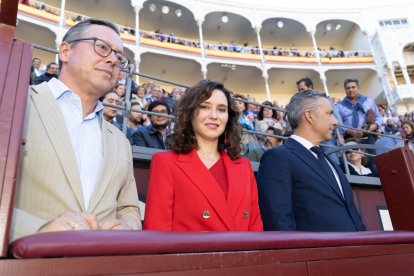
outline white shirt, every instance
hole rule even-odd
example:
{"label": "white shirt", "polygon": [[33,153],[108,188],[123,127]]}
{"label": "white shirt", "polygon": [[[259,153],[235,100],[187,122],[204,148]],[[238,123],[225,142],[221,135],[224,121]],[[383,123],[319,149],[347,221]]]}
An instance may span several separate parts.
{"label": "white shirt", "polygon": [[[317,154],[312,151],[311,148],[316,145],[313,145],[311,142],[304,138],[294,134],[293,133],[290,137],[299,143],[303,146],[317,159],[318,159]],[[338,173],[336,171],[328,159],[327,162],[329,165],[335,177],[337,183],[341,192],[342,196],[344,196],[343,191],[339,177]]]}
{"label": "white shirt", "polygon": [[59,80],[52,78],[48,83],[50,89],[56,100],[64,119],[72,144],[76,159],[82,187],[85,209],[88,209],[90,199],[96,185],[101,172],[104,158],[101,125],[103,113],[103,105],[98,101],[94,111],[83,119],[83,111],[80,97]]}
{"label": "white shirt", "polygon": [[354,168],[356,172],[360,175],[367,175],[372,173],[370,169],[363,166],[362,165],[360,170],[357,166],[356,166],[351,163],[348,162],[349,165]]}

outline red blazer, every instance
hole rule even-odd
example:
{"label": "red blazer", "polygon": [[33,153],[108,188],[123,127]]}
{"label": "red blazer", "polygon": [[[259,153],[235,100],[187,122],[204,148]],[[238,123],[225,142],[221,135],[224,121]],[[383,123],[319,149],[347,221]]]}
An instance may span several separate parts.
{"label": "red blazer", "polygon": [[162,152],[154,154],[151,162],[150,179],[146,203],[144,229],[149,230],[184,231],[262,231],[263,227],[258,204],[258,193],[254,174],[249,161],[245,157],[232,161],[224,150],[221,154],[223,158],[228,180],[228,194],[227,199],[218,183],[202,162],[194,149],[187,154],[178,154],[174,152]]}

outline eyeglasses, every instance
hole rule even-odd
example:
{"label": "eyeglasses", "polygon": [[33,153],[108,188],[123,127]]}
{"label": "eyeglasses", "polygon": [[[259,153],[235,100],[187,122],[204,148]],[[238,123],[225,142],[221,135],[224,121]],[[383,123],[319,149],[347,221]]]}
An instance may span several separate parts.
{"label": "eyeglasses", "polygon": [[88,38],[83,38],[75,39],[66,43],[71,43],[80,41],[84,41],[93,40],[94,42],[94,49],[97,54],[103,57],[107,57],[113,52],[114,52],[116,57],[117,57],[118,62],[115,64],[121,69],[126,69],[129,63],[129,61],[127,57],[121,53],[117,52],[113,49],[104,41],[96,37],[86,37]]}

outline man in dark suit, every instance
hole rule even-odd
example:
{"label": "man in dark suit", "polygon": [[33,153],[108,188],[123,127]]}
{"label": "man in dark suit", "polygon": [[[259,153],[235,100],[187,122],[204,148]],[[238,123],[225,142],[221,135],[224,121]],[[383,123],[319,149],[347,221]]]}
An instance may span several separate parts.
{"label": "man in dark suit", "polygon": [[337,123],[331,106],[325,95],[315,90],[308,90],[294,95],[287,108],[287,116],[294,133],[282,146],[267,151],[263,155],[257,177],[259,192],[259,204],[265,230],[306,231],[363,231],[365,228],[353,202],[351,186],[338,166],[323,155],[318,146],[322,141],[329,140]]}
{"label": "man in dark suit", "polygon": [[[130,138],[131,145],[147,147],[159,149],[169,149],[167,140],[168,132],[168,127],[170,120],[169,118],[153,115],[148,115],[152,124],[147,127],[139,128]],[[150,103],[148,107],[148,111],[150,111],[167,115],[171,114],[170,108],[166,102],[155,101]]]}

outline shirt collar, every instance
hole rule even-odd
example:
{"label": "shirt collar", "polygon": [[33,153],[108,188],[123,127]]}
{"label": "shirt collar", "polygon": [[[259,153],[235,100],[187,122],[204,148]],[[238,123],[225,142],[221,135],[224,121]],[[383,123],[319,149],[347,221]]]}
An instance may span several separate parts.
{"label": "shirt collar", "polygon": [[[55,78],[53,78],[49,80],[48,84],[51,91],[55,98],[56,99],[58,99],[62,97],[65,93],[69,93],[76,97],[80,97],[70,89],[62,82]],[[94,112],[101,120],[103,115],[104,109],[104,107],[100,101],[97,101]]]}
{"label": "shirt collar", "polygon": [[293,134],[289,137],[295,140],[301,144],[303,146],[309,150],[314,146],[310,141],[302,137],[295,134]]}

